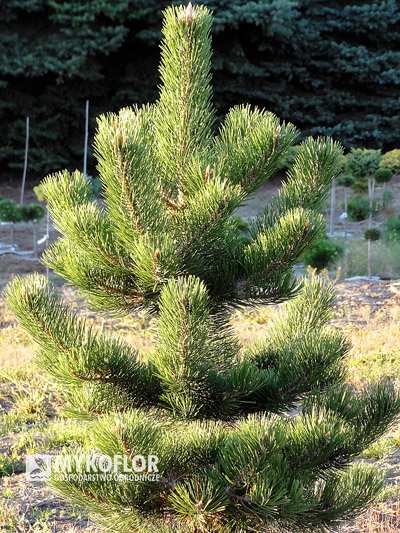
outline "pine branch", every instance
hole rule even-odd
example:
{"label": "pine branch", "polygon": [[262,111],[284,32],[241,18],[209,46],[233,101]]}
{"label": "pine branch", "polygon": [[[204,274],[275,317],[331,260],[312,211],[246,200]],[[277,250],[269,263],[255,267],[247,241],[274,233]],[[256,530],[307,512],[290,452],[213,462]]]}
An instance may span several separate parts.
{"label": "pine branch", "polygon": [[110,385],[125,395],[120,400],[129,401],[125,408],[136,403],[155,403],[160,392],[158,382],[151,374],[151,369],[139,361],[137,353],[126,343],[113,339],[103,334],[95,333],[91,328],[87,328],[84,320],[80,319],[63,304],[43,277],[34,274],[25,281],[18,277],[7,287],[6,296],[8,303],[19,319],[22,327],[29,331],[41,348],[36,360],[40,366],[66,387],[77,388],[82,381],[105,386],[110,393]]}
{"label": "pine branch", "polygon": [[[160,229],[168,223],[167,215],[160,195],[161,183],[159,175],[160,170],[155,153],[157,149],[154,137],[154,125],[155,109],[151,106],[139,107],[121,109],[118,115],[104,115],[99,118],[98,125],[98,131],[95,138],[95,148],[99,163],[100,176],[104,186],[106,202],[109,209],[109,214],[113,221],[116,234],[126,247],[130,249],[132,238],[149,234],[157,234]],[[154,176],[151,180],[143,180],[143,176]],[[121,194],[124,199],[124,209],[121,209]],[[127,229],[132,230],[128,237]]]}
{"label": "pine branch", "polygon": [[211,105],[210,69],[211,63],[211,51],[209,34],[211,23],[210,13],[200,5],[193,10],[190,24],[185,21],[185,10],[182,6],[169,8],[164,12],[165,20],[163,28],[164,39],[162,46],[160,73],[163,84],[157,106],[156,135],[158,146],[157,156],[162,165],[166,188],[174,192],[174,201],[180,204],[186,191],[186,172],[191,158],[196,152],[204,149],[211,138],[211,129],[214,119],[214,112]]}
{"label": "pine branch", "polygon": [[283,184],[278,196],[272,200],[251,226],[250,232],[254,238],[263,233],[277,222],[287,211],[298,208],[308,209],[317,212],[321,210],[331,188],[334,179],[340,170],[342,150],[338,144],[329,139],[320,138],[316,139],[308,138],[301,145],[293,166],[289,172],[287,181]]}
{"label": "pine branch", "polygon": [[[254,299],[259,295],[263,298],[263,289],[268,287],[273,279],[283,280],[290,272],[291,268],[301,256],[309,245],[324,232],[325,222],[322,216],[318,215],[311,211],[306,211],[302,209],[295,209],[287,212],[271,227],[265,230],[263,234],[258,234],[257,238],[245,248],[243,256],[243,266],[244,274],[242,278],[237,281],[236,286],[238,294],[241,298]],[[294,292],[288,292],[285,297],[290,297]]]}
{"label": "pine branch", "polygon": [[240,184],[247,194],[254,192],[263,183],[279,168],[280,162],[295,139],[297,134],[296,130],[291,124],[285,125],[280,125],[278,118],[273,114],[257,108],[253,110],[248,105],[233,108],[228,114],[215,141],[214,152],[217,172],[228,179],[233,184]]}

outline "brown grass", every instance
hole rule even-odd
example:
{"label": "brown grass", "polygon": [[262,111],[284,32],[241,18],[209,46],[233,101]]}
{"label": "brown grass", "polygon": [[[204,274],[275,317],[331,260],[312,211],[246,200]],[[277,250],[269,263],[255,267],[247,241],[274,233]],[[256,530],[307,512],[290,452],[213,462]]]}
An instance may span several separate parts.
{"label": "brown grass", "polygon": [[343,526],[339,529],[340,533],[394,533],[400,531],[400,498],[395,498],[384,502],[379,503],[370,508],[368,512],[363,515],[356,520],[352,524]]}

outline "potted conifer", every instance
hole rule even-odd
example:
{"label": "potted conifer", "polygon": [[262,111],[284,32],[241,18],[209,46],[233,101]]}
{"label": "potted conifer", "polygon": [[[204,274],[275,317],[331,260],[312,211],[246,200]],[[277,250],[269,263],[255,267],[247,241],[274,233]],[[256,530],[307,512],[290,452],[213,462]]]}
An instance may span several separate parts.
{"label": "potted conifer", "polygon": [[0,220],[3,222],[10,223],[11,227],[11,248],[13,251],[16,247],[15,240],[15,223],[21,222],[21,214],[15,201],[10,199],[2,199],[0,202]]}
{"label": "potted conifer", "polygon": [[33,244],[34,256],[36,259],[38,256],[37,241],[37,222],[43,218],[45,214],[45,209],[38,204],[31,203],[33,204],[23,204],[19,206],[20,214],[22,222],[30,222],[32,226]]}

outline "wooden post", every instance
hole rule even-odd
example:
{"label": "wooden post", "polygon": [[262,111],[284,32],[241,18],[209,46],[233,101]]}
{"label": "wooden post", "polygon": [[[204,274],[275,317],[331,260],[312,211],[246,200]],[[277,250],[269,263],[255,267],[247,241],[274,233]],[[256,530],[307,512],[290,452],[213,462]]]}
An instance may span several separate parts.
{"label": "wooden post", "polygon": [[11,224],[11,242],[12,240],[11,247],[13,249],[15,249],[15,243],[14,245],[15,235],[15,226],[13,221]]}
{"label": "wooden post", "polygon": [[372,240],[368,239],[368,278],[371,278],[372,273],[371,262],[371,241]]}
{"label": "wooden post", "polygon": [[21,192],[20,200],[20,204],[23,204],[24,197],[24,193],[26,178],[27,170],[28,158],[29,136],[29,117],[26,117],[26,135],[25,154],[24,167]]}
{"label": "wooden post", "polygon": [[85,128],[85,132],[84,151],[83,172],[83,173],[86,177],[87,171],[87,154],[88,136],[88,132],[89,112],[89,100],[86,100],[86,109]]}
{"label": "wooden post", "polygon": [[347,187],[344,187],[344,210],[346,214],[346,216],[344,220],[344,238],[347,239],[348,227],[348,218],[347,214],[348,206]]}
{"label": "wooden post", "polygon": [[368,228],[369,230],[372,226],[372,219],[373,203],[374,193],[375,183],[375,179],[374,175],[370,175],[368,178],[368,183],[369,203],[369,209],[370,209],[368,221]]}
{"label": "wooden post", "polygon": [[335,199],[335,184],[333,184],[331,191],[331,198],[330,217],[330,233],[331,237],[333,235],[334,223],[334,219]]}
{"label": "wooden post", "polygon": [[33,219],[32,224],[33,237],[34,253],[34,258],[37,258],[38,256],[37,237],[36,225],[36,221],[34,220]]}

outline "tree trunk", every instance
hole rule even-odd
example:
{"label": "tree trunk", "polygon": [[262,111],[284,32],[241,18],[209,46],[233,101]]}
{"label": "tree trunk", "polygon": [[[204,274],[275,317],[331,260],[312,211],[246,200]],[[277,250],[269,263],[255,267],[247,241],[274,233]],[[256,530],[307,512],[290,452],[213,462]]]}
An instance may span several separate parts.
{"label": "tree trunk", "polygon": [[34,258],[38,258],[37,239],[36,222],[34,221],[32,222],[33,238],[33,244]]}
{"label": "tree trunk", "polygon": [[375,179],[373,175],[368,176],[368,183],[369,203],[369,208],[368,228],[369,230],[372,226],[372,219],[373,201],[374,193]]}
{"label": "tree trunk", "polygon": [[372,270],[371,265],[371,241],[372,240],[368,239],[368,277],[371,278],[372,273],[371,275]]}
{"label": "tree trunk", "polygon": [[344,209],[346,216],[344,220],[344,238],[347,239],[348,227],[347,210],[348,208],[347,203],[348,205],[347,188],[346,186],[344,189]]}

